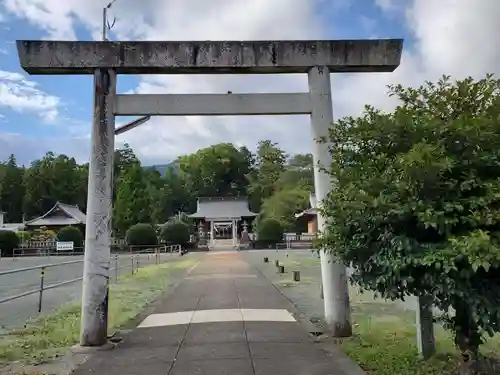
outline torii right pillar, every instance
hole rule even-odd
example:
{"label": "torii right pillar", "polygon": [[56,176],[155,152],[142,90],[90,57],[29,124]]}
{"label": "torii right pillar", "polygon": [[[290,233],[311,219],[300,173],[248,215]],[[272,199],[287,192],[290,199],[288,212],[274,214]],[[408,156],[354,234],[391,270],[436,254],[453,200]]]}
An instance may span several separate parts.
{"label": "torii right pillar", "polygon": [[[325,172],[321,170],[322,166],[328,168],[331,161],[331,156],[328,150],[328,143],[318,142],[318,140],[328,136],[328,129],[332,126],[333,118],[330,75],[328,66],[315,66],[310,69],[308,73],[309,90],[311,102],[311,129],[313,144],[314,181],[316,198],[319,206],[333,187],[330,176]],[[324,304],[325,320],[332,336],[337,337],[347,337],[352,335],[352,328],[350,314],[350,306],[348,284],[346,268],[329,250],[321,249],[320,254]],[[322,214],[318,212],[317,217],[318,232],[322,233],[325,228],[325,219]]]}

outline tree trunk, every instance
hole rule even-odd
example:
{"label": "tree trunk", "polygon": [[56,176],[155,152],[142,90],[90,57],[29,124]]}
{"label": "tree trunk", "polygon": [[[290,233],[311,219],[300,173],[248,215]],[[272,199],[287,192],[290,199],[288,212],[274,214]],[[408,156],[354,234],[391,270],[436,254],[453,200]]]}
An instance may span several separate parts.
{"label": "tree trunk", "polygon": [[455,344],[460,351],[463,360],[462,373],[472,375],[478,373],[478,362],[479,346],[482,342],[478,327],[472,316],[472,312],[467,302],[457,299],[454,305],[455,312]]}

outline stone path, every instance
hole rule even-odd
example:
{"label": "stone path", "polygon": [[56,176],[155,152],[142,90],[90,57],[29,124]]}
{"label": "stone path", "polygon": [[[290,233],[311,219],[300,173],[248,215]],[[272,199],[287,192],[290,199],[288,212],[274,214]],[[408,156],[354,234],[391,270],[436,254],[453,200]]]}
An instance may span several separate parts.
{"label": "stone path", "polygon": [[235,374],[242,375],[355,375],[364,374],[352,361],[334,347],[325,351],[320,344],[316,344],[303,325],[296,320],[294,308],[267,280],[263,278],[236,252],[226,252],[212,252],[207,254],[155,312],[144,319],[137,328],[124,336],[123,341],[114,350],[97,352],[74,373],[78,375],[88,374],[125,375],[213,375]]}

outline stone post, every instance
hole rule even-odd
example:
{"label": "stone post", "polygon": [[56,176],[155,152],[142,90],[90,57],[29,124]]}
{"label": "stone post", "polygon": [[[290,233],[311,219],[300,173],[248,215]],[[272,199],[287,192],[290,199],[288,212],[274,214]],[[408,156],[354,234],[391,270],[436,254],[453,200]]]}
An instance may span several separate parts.
{"label": "stone post", "polygon": [[432,305],[432,299],[427,297],[417,297],[416,323],[417,331],[417,345],[419,353],[424,359],[428,359],[436,353],[436,349],[434,333],[434,329]]}
{"label": "stone post", "polygon": [[212,221],[214,220],[210,221],[210,246],[213,247],[214,245],[214,221]]}
{"label": "stone post", "polygon": [[[319,208],[322,201],[332,188],[330,176],[320,170],[320,165],[329,168],[331,157],[328,151],[328,144],[316,142],[317,140],[328,135],[328,130],[333,121],[333,112],[332,108],[330,74],[328,67],[318,66],[310,69],[308,73],[309,88],[312,107],[311,124],[313,143],[313,153],[315,193]],[[329,327],[331,334],[335,337],[347,337],[352,335],[352,331],[350,315],[350,307],[347,278],[345,266],[341,263],[328,251],[322,250],[320,253],[325,316],[325,320]],[[325,229],[325,220],[319,211],[317,216],[319,233]]]}

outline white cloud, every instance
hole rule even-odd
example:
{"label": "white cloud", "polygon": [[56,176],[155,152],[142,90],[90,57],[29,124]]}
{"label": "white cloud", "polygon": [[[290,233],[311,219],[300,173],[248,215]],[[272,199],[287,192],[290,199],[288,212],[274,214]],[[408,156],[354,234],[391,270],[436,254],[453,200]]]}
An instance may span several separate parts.
{"label": "white cloud", "polygon": [[[468,75],[481,76],[487,72],[500,73],[500,49],[494,47],[500,30],[496,17],[500,12],[500,2],[496,0],[373,0],[390,17],[391,22],[404,22],[415,44],[411,49],[406,44],[401,66],[392,74],[333,75],[332,82],[335,116],[356,115],[368,103],[388,109],[394,104],[386,95],[386,85],[392,83],[417,85],[428,79],[434,79],[445,73],[457,78]],[[335,30],[327,33],[325,24],[318,18],[317,5],[328,6],[331,2],[320,0],[255,0],[246,2],[238,0],[143,0],[118,0],[110,13],[110,19],[116,14],[117,20],[111,36],[118,39],[168,40],[282,39],[335,38]],[[270,138],[278,142],[290,152],[310,150],[309,127],[307,117],[205,117],[177,118],[156,118],[136,129],[119,137],[118,141],[127,140],[146,161],[167,160],[181,153],[192,152],[198,148],[221,141],[230,141],[252,146],[260,139]],[[86,25],[96,39],[100,38],[101,12],[109,0],[3,0],[7,10],[43,28],[52,39],[75,39],[74,26],[77,21]],[[135,91],[141,93],[185,92],[270,92],[307,90],[306,77],[284,76],[149,76],[143,77]],[[373,25],[370,19],[364,19],[369,38]]]}
{"label": "white cloud", "polygon": [[6,107],[19,112],[31,112],[37,114],[45,121],[51,123],[57,119],[58,113],[59,98],[49,95],[37,87],[37,83],[26,79],[22,74],[0,70],[0,107]]}

